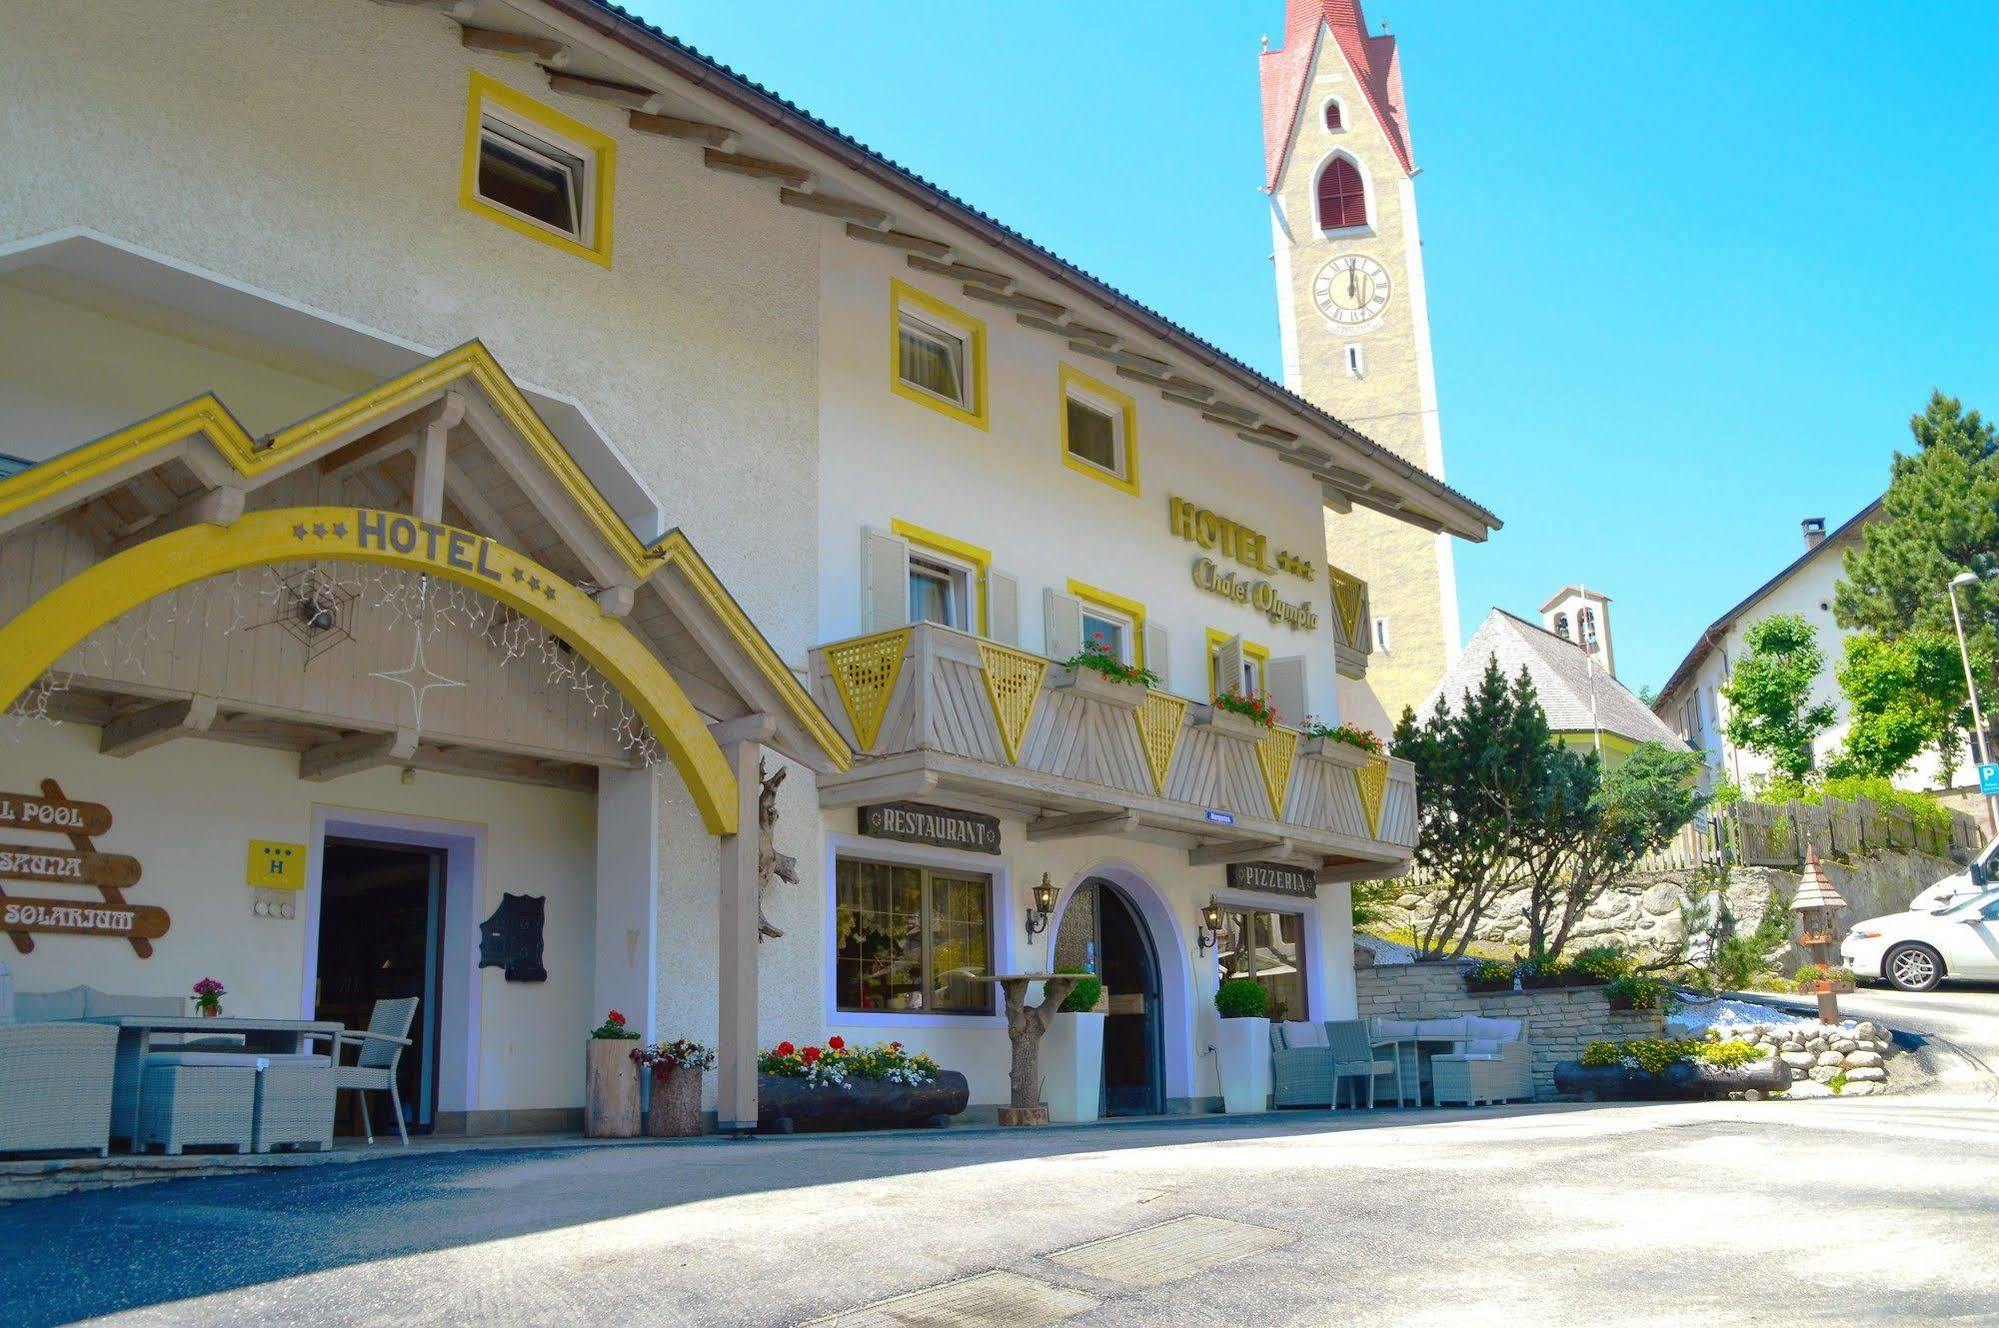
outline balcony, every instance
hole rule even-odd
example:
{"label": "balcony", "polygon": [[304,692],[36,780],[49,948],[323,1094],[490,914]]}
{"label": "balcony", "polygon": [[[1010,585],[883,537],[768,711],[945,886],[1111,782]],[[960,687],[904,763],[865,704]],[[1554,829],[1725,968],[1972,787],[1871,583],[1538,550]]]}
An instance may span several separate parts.
{"label": "balcony", "polygon": [[936,625],[920,625],[819,646],[810,653],[810,688],[859,755],[850,771],[821,780],[821,804],[829,807],[946,794],[1027,819],[1030,841],[1091,834],[1132,835],[1185,843],[1193,866],[1264,859],[1312,868],[1322,881],[1391,877],[1405,869],[1416,837],[1415,785],[1409,763],[1281,728],[1269,729],[1178,696],[1110,682],[1099,675]]}

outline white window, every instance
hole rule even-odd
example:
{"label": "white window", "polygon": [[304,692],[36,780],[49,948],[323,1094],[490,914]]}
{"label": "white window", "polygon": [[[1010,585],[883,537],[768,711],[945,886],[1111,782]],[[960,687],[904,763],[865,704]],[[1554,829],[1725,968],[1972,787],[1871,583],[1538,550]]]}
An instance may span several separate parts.
{"label": "white window", "polygon": [[1344,348],[1344,362],[1346,371],[1351,378],[1364,378],[1365,372],[1363,348],[1357,344],[1347,344]]}
{"label": "white window", "polygon": [[1121,479],[1127,475],[1121,413],[1109,410],[1072,392],[1065,401],[1067,417],[1066,445],[1071,458]]}
{"label": "white window", "polygon": [[967,377],[968,352],[965,338],[937,321],[926,319],[906,307],[898,312],[898,377],[906,385],[967,412],[974,409]]}
{"label": "white window", "polygon": [[931,551],[911,549],[908,562],[909,621],[913,623],[929,622],[964,631],[973,630],[972,618],[973,592],[977,574],[972,566]]}
{"label": "white window", "polygon": [[476,180],[477,196],[486,204],[516,218],[587,247],[596,243],[591,231],[595,210],[592,204],[594,151],[564,141],[543,127],[516,120],[489,105],[481,119]]}
{"label": "white window", "polygon": [[1377,616],[1374,620],[1374,647],[1377,651],[1388,654],[1391,650],[1391,643],[1388,619],[1384,616]]}
{"label": "white window", "polygon": [[1082,606],[1081,619],[1082,636],[1085,645],[1098,644],[1108,653],[1124,664],[1134,663],[1136,626],[1131,617],[1115,609],[1085,601]]}

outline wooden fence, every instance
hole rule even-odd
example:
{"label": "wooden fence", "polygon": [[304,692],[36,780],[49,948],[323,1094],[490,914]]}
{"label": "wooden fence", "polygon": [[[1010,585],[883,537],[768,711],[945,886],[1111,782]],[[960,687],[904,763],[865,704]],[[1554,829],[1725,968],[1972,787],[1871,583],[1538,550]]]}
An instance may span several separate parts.
{"label": "wooden fence", "polygon": [[1797,867],[1812,849],[1822,858],[1852,859],[1887,851],[1914,851],[1965,862],[1984,844],[1979,821],[1965,813],[1951,810],[1948,828],[1934,824],[1919,825],[1908,808],[1879,804],[1863,797],[1847,802],[1827,795],[1821,804],[1741,802],[1709,811],[1703,818],[1707,825],[1690,826],[1675,846],[1674,858],[1697,856],[1710,862],[1717,857],[1750,865]]}

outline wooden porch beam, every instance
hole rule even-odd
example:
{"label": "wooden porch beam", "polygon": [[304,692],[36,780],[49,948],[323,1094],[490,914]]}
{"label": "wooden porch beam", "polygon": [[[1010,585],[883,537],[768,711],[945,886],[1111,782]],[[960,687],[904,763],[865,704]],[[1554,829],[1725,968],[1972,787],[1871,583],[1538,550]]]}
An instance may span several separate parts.
{"label": "wooden porch beam", "polygon": [[956,260],[941,261],[913,254],[905,261],[914,269],[948,277],[963,282],[969,282],[995,289],[1003,289],[1013,283],[1013,278],[1006,274]]}
{"label": "wooden porch beam", "polygon": [[878,230],[850,223],[846,228],[846,234],[851,238],[922,254],[938,259],[946,257],[951,250],[948,244],[919,235],[894,229]]}
{"label": "wooden porch beam", "polygon": [[407,762],[416,754],[418,745],[416,729],[399,728],[391,733],[366,733],[353,735],[307,749],[300,754],[299,773],[301,779],[317,782],[386,765]]}
{"label": "wooden porch beam", "polygon": [[226,486],[211,490],[187,501],[158,519],[116,539],[107,547],[107,554],[114,554],[153,538],[196,524],[205,524],[226,527],[239,520],[245,509],[246,492],[238,487]]}
{"label": "wooden porch beam", "polygon": [[885,226],[891,217],[887,211],[857,201],[819,192],[806,192],[785,186],[780,192],[780,202],[786,206],[814,212],[873,228]]}
{"label": "wooden porch beam", "polygon": [[552,90],[636,109],[646,106],[656,94],[652,89],[563,72],[557,69],[544,66],[543,71],[547,77]]}
{"label": "wooden porch beam", "polygon": [[633,110],[629,117],[630,127],[636,131],[683,140],[701,142],[713,147],[723,147],[735,136],[735,132],[726,126],[669,115]]}
{"label": "wooden porch beam", "polygon": [[704,149],[704,164],[711,169],[726,171],[753,177],[777,180],[801,189],[809,180],[809,171],[788,163],[709,147]]}
{"label": "wooden porch beam", "polygon": [[1026,833],[1028,840],[1035,842],[1099,835],[1124,835],[1139,829],[1139,816],[1134,812],[1111,813],[1107,814],[1091,812],[1043,816],[1028,823]]}
{"label": "wooden porch beam", "polygon": [[1052,318],[1060,317],[1068,312],[1064,305],[1017,291],[996,291],[976,284],[966,283],[960,288],[967,297]]}
{"label": "wooden porch beam", "polygon": [[1195,867],[1227,864],[1262,860],[1295,852],[1296,847],[1292,840],[1279,838],[1226,841],[1202,844],[1188,851],[1189,865]]}
{"label": "wooden porch beam", "polygon": [[773,716],[764,712],[754,712],[736,718],[709,724],[708,731],[720,747],[727,748],[741,744],[769,744],[777,735],[777,723]]}
{"label": "wooden porch beam", "polygon": [[216,697],[197,695],[186,699],[162,702],[123,716],[104,726],[100,735],[100,754],[122,758],[131,756],[179,737],[204,733],[215,721],[218,701]]}

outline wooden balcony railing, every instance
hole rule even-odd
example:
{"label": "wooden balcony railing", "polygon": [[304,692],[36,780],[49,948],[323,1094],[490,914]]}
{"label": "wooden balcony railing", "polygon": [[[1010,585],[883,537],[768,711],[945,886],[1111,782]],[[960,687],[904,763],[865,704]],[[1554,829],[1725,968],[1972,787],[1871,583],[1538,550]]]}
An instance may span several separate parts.
{"label": "wooden balcony railing", "polygon": [[1407,861],[1416,833],[1414,777],[1409,764],[1281,727],[1271,729],[1177,696],[1111,682],[1101,675],[935,625],[926,624],[819,646],[809,656],[813,694],[860,755],[851,772],[821,781],[822,804],[847,805],[950,789],[1023,809],[1031,838],[1149,828],[1191,835],[1194,862],[1223,862],[1262,856],[1307,862],[1322,869],[1322,879],[1390,874]]}

